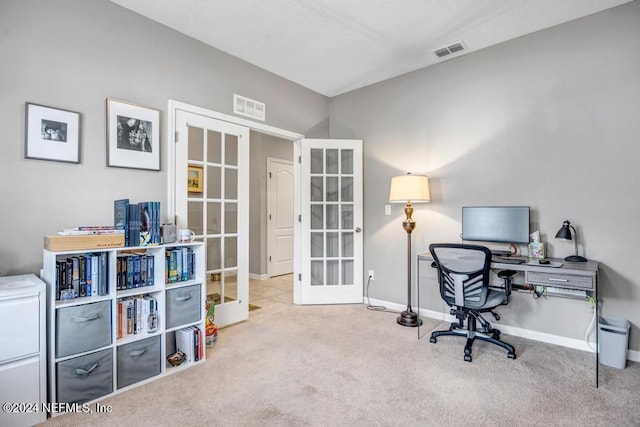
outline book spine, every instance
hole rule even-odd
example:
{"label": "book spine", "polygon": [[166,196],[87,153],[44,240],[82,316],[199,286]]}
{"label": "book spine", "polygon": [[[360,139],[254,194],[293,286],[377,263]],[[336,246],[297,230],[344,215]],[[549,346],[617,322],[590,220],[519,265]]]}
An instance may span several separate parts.
{"label": "book spine", "polygon": [[73,298],[77,298],[80,294],[80,262],[79,257],[72,257],[72,280]]}
{"label": "book spine", "polygon": [[78,272],[79,278],[79,292],[78,296],[82,297],[86,297],[86,285],[87,287],[86,278],[86,256],[79,256],[79,274]]}
{"label": "book spine", "polygon": [[92,255],[86,255],[85,258],[86,265],[85,268],[85,283],[86,281],[85,290],[85,296],[90,297],[93,291],[92,289],[93,283],[92,278],[93,270],[92,259]]}
{"label": "book spine", "polygon": [[108,285],[108,276],[107,257],[107,253],[101,251],[100,256],[100,287],[101,291],[100,295],[104,296],[109,294]]}
{"label": "book spine", "polygon": [[119,230],[125,230],[125,246],[129,246],[129,240],[127,231],[128,229],[128,211],[129,199],[120,199],[118,200],[114,200],[114,227]]}
{"label": "book spine", "polygon": [[135,286],[133,286],[134,276],[133,261],[133,257],[129,255],[130,256],[126,256],[125,260],[125,289],[131,289]]}
{"label": "book spine", "polygon": [[117,317],[118,321],[117,322],[117,338],[120,339],[122,338],[123,330],[122,325],[123,327],[123,304],[124,304],[122,300],[118,300],[117,307],[117,313],[118,311]]}
{"label": "book spine", "polygon": [[147,259],[148,263],[147,270],[147,286],[153,286],[155,283],[155,277],[154,279],[155,271],[155,259],[153,255],[150,255]]}
{"label": "book spine", "polygon": [[184,247],[182,248],[181,249],[182,265],[181,274],[181,281],[185,281],[189,280],[189,258],[188,254],[189,248],[185,247]]}

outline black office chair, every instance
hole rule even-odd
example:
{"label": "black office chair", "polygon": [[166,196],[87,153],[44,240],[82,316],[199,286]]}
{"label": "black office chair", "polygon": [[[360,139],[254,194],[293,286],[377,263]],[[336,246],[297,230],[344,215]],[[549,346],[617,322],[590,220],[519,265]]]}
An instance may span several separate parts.
{"label": "black office chair", "polygon": [[[455,336],[465,336],[467,340],[464,350],[464,361],[472,362],[472,343],[477,339],[495,344],[507,350],[509,358],[516,359],[516,354],[513,346],[500,340],[500,331],[494,328],[480,313],[490,312],[496,320],[500,320],[499,315],[493,311],[497,307],[508,303],[511,291],[512,278],[517,273],[512,270],[501,270],[498,275],[504,282],[504,289],[489,288],[489,280],[491,260],[491,251],[484,246],[460,244],[431,244],[429,248],[434,260],[433,266],[437,269],[437,274],[442,299],[451,307],[450,313],[457,318],[457,322],[452,323],[448,330],[434,331],[431,335],[430,342],[436,343],[437,337],[450,335]],[[465,320],[467,320],[467,328],[463,329]],[[479,322],[481,329],[476,328]]]}

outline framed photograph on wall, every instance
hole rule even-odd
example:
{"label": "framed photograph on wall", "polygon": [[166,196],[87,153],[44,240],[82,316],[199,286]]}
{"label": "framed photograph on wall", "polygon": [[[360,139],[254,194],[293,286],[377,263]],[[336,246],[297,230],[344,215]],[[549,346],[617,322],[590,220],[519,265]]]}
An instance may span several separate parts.
{"label": "framed photograph on wall", "polygon": [[197,193],[203,193],[203,168],[198,166],[188,166],[187,185],[188,192]]}
{"label": "framed photograph on wall", "polygon": [[31,103],[25,103],[25,158],[75,163],[80,163],[79,133],[80,127],[80,113]]}
{"label": "framed photograph on wall", "polygon": [[160,111],[150,108],[107,97],[107,166],[160,171]]}

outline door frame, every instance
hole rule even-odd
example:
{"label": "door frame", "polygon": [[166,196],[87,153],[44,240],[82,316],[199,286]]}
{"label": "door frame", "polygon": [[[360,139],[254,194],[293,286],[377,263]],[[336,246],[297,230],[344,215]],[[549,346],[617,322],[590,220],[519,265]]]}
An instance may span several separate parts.
{"label": "door frame", "polygon": [[[176,114],[179,110],[208,117],[246,127],[251,131],[255,131],[291,141],[293,142],[294,156],[294,218],[299,218],[301,201],[300,192],[300,162],[295,160],[300,158],[301,141],[305,135],[294,132],[215,111],[185,103],[177,100],[168,99],[168,116],[167,123],[168,145],[164,162],[164,166],[167,173],[167,202],[166,213],[171,222],[177,223],[174,192],[176,183],[175,170],[177,133],[176,126]],[[301,230],[301,225],[299,221],[294,221],[294,304],[299,304],[300,298],[299,282],[296,278],[300,272],[300,259],[296,254],[301,246],[300,238]]]}

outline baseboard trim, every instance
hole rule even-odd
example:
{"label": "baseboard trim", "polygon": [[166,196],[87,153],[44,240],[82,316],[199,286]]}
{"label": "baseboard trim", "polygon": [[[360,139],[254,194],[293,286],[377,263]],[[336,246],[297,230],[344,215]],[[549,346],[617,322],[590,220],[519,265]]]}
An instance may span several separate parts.
{"label": "baseboard trim", "polygon": [[[500,324],[499,329],[506,334],[514,336],[575,349],[585,351],[592,352],[595,345],[595,341],[588,344],[583,340],[570,338],[506,325]],[[424,317],[442,321],[453,322],[456,317],[437,311],[424,309],[420,309],[419,314]],[[374,299],[370,299],[369,305],[383,306],[390,310],[400,312],[406,309],[405,305],[398,304],[386,301]],[[640,351],[632,350],[627,350],[627,360],[636,362],[640,362]],[[367,302],[367,298],[365,298],[365,303]]]}
{"label": "baseboard trim", "polygon": [[249,278],[255,280],[265,280],[269,279],[269,278],[268,274],[261,274],[249,273]]}

